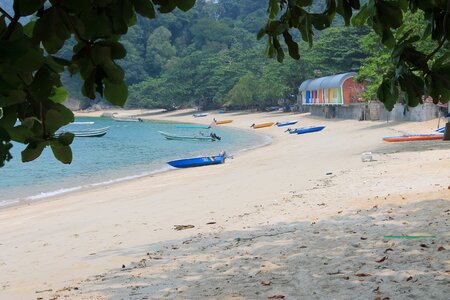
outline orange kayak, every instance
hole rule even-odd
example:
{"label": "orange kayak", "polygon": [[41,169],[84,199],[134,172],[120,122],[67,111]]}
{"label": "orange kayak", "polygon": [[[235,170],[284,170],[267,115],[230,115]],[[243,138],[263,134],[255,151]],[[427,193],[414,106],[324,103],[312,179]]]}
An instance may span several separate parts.
{"label": "orange kayak", "polygon": [[443,138],[443,134],[419,134],[415,135],[406,135],[400,136],[384,137],[383,140],[387,142],[395,142],[414,141],[437,140],[442,140]]}
{"label": "orange kayak", "polygon": [[221,124],[225,124],[230,123],[234,120],[218,120],[220,121],[216,121],[215,124],[220,125]]}
{"label": "orange kayak", "polygon": [[268,127],[272,126],[274,123],[275,122],[267,122],[269,123],[254,124],[250,127],[253,127],[255,129],[261,128]]}

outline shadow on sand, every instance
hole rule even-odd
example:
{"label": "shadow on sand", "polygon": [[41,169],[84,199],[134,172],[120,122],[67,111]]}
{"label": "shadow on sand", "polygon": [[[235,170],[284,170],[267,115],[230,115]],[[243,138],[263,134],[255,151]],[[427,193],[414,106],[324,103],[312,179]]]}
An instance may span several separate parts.
{"label": "shadow on sand", "polygon": [[[127,267],[114,269],[79,283],[79,289],[59,293],[68,297],[96,297],[112,299],[147,299],[164,298],[187,299],[265,299],[277,295],[293,299],[385,299],[437,299],[449,291],[449,218],[449,204],[447,200],[434,199],[401,206],[392,204],[364,210],[353,211],[316,222],[306,222],[280,223],[235,231],[220,232],[220,224],[212,224],[216,233],[201,233],[197,226],[192,231],[192,237],[160,243],[149,244],[124,250],[120,249],[99,253],[94,257],[86,257],[86,262],[100,256],[141,256],[140,260],[124,263]],[[418,235],[418,234],[433,235],[437,237],[412,239],[400,238],[390,239],[383,236]],[[245,214],[240,218],[251,218]]]}

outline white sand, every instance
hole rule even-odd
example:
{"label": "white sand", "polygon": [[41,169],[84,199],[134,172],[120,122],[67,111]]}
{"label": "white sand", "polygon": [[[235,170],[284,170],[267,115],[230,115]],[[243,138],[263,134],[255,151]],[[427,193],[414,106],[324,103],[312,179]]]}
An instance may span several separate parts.
{"label": "white sand", "polygon": [[[431,132],[437,122],[411,123],[360,122],[349,120],[326,120],[299,114],[269,113],[241,113],[211,114],[205,118],[193,119],[191,111],[149,115],[150,119],[209,123],[213,118],[234,120],[229,126],[247,129],[253,123],[298,119],[300,126],[322,124],[328,127],[322,132],[305,135],[288,135],[283,128],[272,127],[257,130],[274,137],[271,145],[238,155],[223,165],[192,169],[178,170],[104,187],[63,195],[28,205],[0,210],[0,299],[150,299],[166,297],[180,299],[211,298],[266,299],[272,296],[284,296],[288,299],[383,299],[387,296],[391,299],[447,299],[450,284],[450,223],[450,143],[439,141],[389,144],[382,141],[382,136],[411,131]],[[432,235],[436,238],[406,239],[384,239],[385,235]],[[361,162],[361,152],[373,151],[374,162]],[[173,225],[195,225],[190,229],[175,231]]]}

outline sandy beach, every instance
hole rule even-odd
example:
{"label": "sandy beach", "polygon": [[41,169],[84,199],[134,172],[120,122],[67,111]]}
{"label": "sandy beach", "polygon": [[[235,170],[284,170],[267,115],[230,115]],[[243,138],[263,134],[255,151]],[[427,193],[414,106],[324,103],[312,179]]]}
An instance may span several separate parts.
{"label": "sandy beach", "polygon": [[[220,114],[213,110],[204,118],[193,118],[191,110],[169,112],[117,111],[121,115],[139,115],[148,120],[209,124],[213,118],[234,120],[225,126],[254,131],[271,137],[272,144],[254,150],[237,153],[223,165],[170,171],[138,179],[62,195],[36,202],[0,210],[0,299],[321,299],[447,299],[450,289],[450,142],[436,141],[409,143],[385,143],[382,136],[416,132],[430,133],[436,128],[437,120],[419,123],[395,123],[316,118],[307,114],[272,112],[232,112]],[[298,126],[325,125],[325,130],[314,134],[292,135],[285,133],[285,128],[271,127],[253,130],[250,124],[299,120]],[[371,151],[373,160],[363,163],[360,155]],[[89,112],[79,116],[98,116],[103,112]],[[401,238],[406,235],[420,238]]]}

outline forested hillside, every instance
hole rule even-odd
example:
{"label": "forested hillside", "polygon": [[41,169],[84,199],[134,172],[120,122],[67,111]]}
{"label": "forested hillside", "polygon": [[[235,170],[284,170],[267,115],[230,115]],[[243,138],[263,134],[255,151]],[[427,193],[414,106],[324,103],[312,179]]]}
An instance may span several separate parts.
{"label": "forested hillside", "polygon": [[[265,41],[256,40],[256,34],[267,20],[267,0],[231,0],[209,1],[199,0],[195,7],[186,13],[179,11],[170,14],[158,15],[156,19],[151,20],[139,18],[136,25],[132,27],[122,41],[128,52],[127,57],[120,63],[125,71],[130,94],[126,107],[160,107],[169,108],[187,106],[199,106],[207,108],[229,105],[236,107],[262,107],[276,103],[281,99],[293,100],[298,86],[303,80],[319,74],[323,76],[336,73],[358,70],[364,55],[359,46],[359,39],[369,31],[364,28],[352,28],[344,27],[338,23],[335,27],[316,34],[317,38],[314,48],[309,49],[306,44],[299,45],[302,50],[300,62],[287,58],[282,65],[275,60],[270,60],[264,55]],[[64,82],[73,98],[81,98],[79,79],[65,76]],[[323,1],[317,1],[312,10],[320,11],[325,5]],[[71,45],[67,45],[65,50],[70,50]],[[89,100],[86,104],[93,103]]]}

